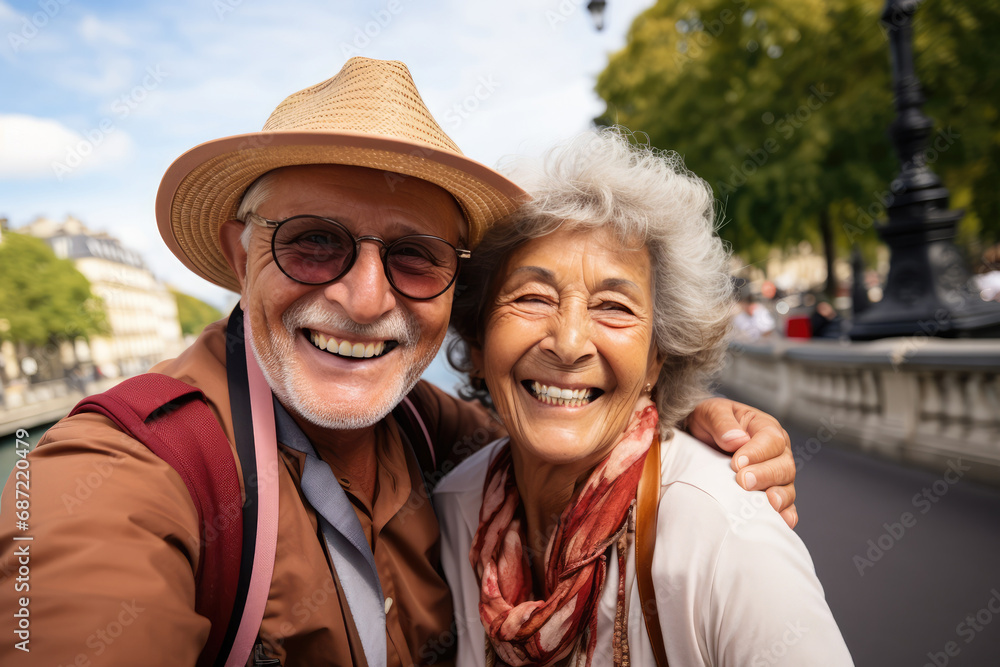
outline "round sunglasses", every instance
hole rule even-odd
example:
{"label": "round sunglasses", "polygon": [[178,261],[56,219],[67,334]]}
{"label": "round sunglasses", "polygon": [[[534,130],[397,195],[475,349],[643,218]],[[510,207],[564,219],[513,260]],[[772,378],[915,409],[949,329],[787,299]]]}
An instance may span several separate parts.
{"label": "round sunglasses", "polygon": [[302,284],[319,285],[334,282],[348,273],[358,257],[361,242],[370,241],[380,244],[380,255],[386,277],[392,288],[405,297],[415,300],[429,300],[441,295],[453,284],[457,276],[460,260],[472,257],[469,250],[459,249],[443,239],[432,235],[417,234],[407,235],[389,242],[372,235],[356,237],[342,224],[332,219],[314,215],[297,215],[280,221],[270,220],[251,212],[246,218],[253,217],[274,230],[271,241],[272,255],[277,266],[289,278]]}

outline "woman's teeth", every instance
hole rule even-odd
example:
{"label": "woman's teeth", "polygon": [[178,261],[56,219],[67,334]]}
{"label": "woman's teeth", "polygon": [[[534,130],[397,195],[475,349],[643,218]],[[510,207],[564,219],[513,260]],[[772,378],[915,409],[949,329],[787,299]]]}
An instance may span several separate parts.
{"label": "woman's teeth", "polygon": [[386,344],[384,340],[376,343],[352,343],[346,340],[339,340],[333,337],[328,337],[321,333],[315,332],[310,332],[310,339],[313,345],[322,350],[345,357],[368,358],[381,355],[384,351]]}
{"label": "woman's teeth", "polygon": [[534,380],[531,385],[531,392],[535,398],[544,403],[554,405],[572,407],[578,407],[586,404],[590,402],[592,393],[592,389],[566,389],[553,386],[544,385]]}

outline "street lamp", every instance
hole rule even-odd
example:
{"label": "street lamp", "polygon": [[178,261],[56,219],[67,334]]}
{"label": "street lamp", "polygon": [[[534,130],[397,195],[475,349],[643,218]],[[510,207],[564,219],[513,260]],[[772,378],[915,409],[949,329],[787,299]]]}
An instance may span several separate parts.
{"label": "street lamp", "polygon": [[891,201],[888,206],[888,223],[879,229],[879,234],[891,251],[890,267],[882,300],[856,315],[849,333],[852,339],[860,340],[919,334],[937,336],[970,336],[983,337],[1000,335],[1000,304],[983,301],[969,285],[970,276],[960,252],[953,243],[956,225],[965,212],[948,209],[949,191],[927,164],[928,139],[934,122],[921,111],[924,99],[914,68],[912,45],[912,18],[921,0],[888,0],[880,21],[889,33],[897,117],[890,127],[890,134],[901,164],[901,171],[891,185]]}
{"label": "street lamp", "polygon": [[604,26],[604,17],[606,6],[606,0],[591,0],[587,6],[587,9],[590,13],[595,26],[596,30],[602,31]]}

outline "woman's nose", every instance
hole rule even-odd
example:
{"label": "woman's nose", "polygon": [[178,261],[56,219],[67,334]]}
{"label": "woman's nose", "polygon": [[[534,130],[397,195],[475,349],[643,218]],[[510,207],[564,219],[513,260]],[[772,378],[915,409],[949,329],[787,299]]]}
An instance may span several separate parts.
{"label": "woman's nose", "polygon": [[551,331],[543,342],[543,348],[558,358],[561,363],[571,365],[586,359],[596,353],[596,348],[593,341],[593,323],[590,317],[588,309],[585,304],[573,304],[560,309],[559,317],[553,319]]}

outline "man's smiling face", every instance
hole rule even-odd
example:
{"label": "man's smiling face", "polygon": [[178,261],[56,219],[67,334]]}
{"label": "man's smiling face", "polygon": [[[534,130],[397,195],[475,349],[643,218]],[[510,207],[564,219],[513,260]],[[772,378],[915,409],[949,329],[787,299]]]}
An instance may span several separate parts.
{"label": "man's smiling face", "polygon": [[[285,407],[314,425],[335,429],[369,428],[385,416],[413,386],[436,353],[446,333],[453,290],[425,302],[410,299],[393,290],[385,275],[378,242],[362,242],[355,264],[344,276],[327,285],[304,285],[289,278],[276,266],[271,251],[272,229],[255,224],[243,268],[237,249],[234,269],[242,282],[241,304],[251,324],[253,350],[273,391]],[[309,214],[337,220],[357,236],[374,235],[388,242],[412,233],[439,236],[459,248],[465,223],[457,203],[443,188],[413,177],[387,179],[384,172],[367,168],[331,165],[285,167],[277,171],[266,199],[256,211],[260,217],[281,221],[293,216]]]}

